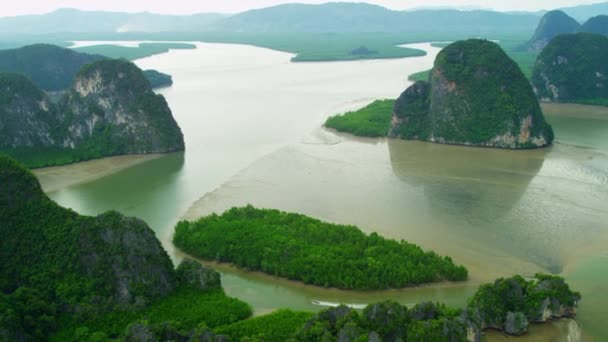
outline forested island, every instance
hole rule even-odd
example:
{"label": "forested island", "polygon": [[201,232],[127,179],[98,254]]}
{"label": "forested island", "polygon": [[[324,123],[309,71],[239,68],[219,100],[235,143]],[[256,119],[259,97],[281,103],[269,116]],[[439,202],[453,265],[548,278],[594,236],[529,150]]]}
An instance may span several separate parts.
{"label": "forested island", "polygon": [[138,66],[124,60],[103,59],[84,66],[75,77],[71,87],[56,102],[24,76],[0,73],[0,89],[3,95],[0,99],[0,151],[15,157],[30,167],[39,167],[65,164],[114,155],[172,152],[185,150],[183,136],[163,96],[154,93],[150,84]]}
{"label": "forested island", "polygon": [[375,233],[367,236],[356,227],[327,223],[303,215],[283,212],[276,210],[257,209],[251,206],[240,208],[233,208],[220,215],[210,215],[194,222],[182,221],[177,225],[173,242],[180,249],[192,255],[205,259],[232,263],[240,267],[270,274],[318,286],[365,290],[377,289],[398,288],[439,281],[461,281],[467,279],[468,273],[464,267],[455,265],[450,257],[442,257],[432,252],[425,252],[420,247],[406,242],[386,239]]}
{"label": "forested island", "polygon": [[515,62],[508,57],[497,44],[488,41],[472,39],[451,44],[438,53],[433,70],[428,74],[415,75],[419,78],[430,77],[425,81],[417,81],[397,98],[391,110],[389,100],[375,102],[361,110],[329,118],[325,124],[326,127],[361,136],[377,137],[381,136],[428,141],[439,143],[516,149],[541,147],[551,144],[554,138],[551,126],[546,122],[531,86]]}

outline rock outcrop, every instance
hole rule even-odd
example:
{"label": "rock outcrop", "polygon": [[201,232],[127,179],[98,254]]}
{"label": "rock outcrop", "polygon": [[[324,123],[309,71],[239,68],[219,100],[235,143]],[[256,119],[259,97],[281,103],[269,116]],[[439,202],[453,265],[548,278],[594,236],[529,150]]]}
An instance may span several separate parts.
{"label": "rock outcrop", "polygon": [[579,33],[577,34],[561,35],[552,40],[545,48],[539,56],[535,65],[532,78],[534,89],[538,98],[544,101],[582,103],[591,104],[608,105],[608,51],[608,37],[600,35],[587,33]]}
{"label": "rock outcrop", "polygon": [[55,106],[44,92],[39,89],[24,76],[13,74],[0,74],[0,147],[10,148],[44,146],[50,146],[56,143],[52,134],[52,128],[57,125],[59,120]]}
{"label": "rock outcrop", "polygon": [[222,287],[220,274],[214,270],[203,266],[199,263],[191,260],[183,260],[177,268],[177,276],[180,284],[186,285],[205,291],[220,290]]}
{"label": "rock outcrop", "polygon": [[156,95],[140,69],[130,62],[119,60],[103,60],[84,67],[77,76],[72,87],[60,103],[60,108],[73,120],[67,125],[66,136],[62,146],[73,148],[87,143],[92,140],[98,145],[107,146],[109,154],[154,153],[184,150],[183,136],[164,98],[160,95]]}
{"label": "rock outcrop", "polygon": [[515,62],[511,60],[497,44],[483,40],[472,39],[451,44],[439,53],[432,71],[430,83],[422,81],[417,82],[405,91],[396,102],[389,136],[406,139],[414,139],[446,144],[517,149],[542,147],[551,144],[554,138],[552,129],[545,120],[537,100],[529,83]]}
{"label": "rock outcrop", "polygon": [[45,94],[24,77],[10,74],[0,74],[0,89],[3,95],[0,100],[0,150],[17,158],[33,167],[61,164],[106,156],[133,154],[158,153],[180,151],[184,149],[183,135],[163,97],[155,94],[140,69],[130,62],[119,60],[101,60],[88,65],[82,69],[75,79],[72,87],[56,104]]}
{"label": "rock outcrop", "polygon": [[600,34],[603,35],[608,36],[608,15],[601,15],[590,18],[580,27],[580,32]]}
{"label": "rock outcrop", "polygon": [[580,294],[572,291],[562,278],[554,276],[542,275],[537,275],[535,279],[529,281],[517,276],[506,279],[497,279],[494,284],[483,284],[469,303],[468,308],[461,313],[460,320],[467,326],[469,339],[474,341],[479,340],[482,331],[488,329],[499,330],[511,335],[522,335],[526,333],[530,323],[543,323],[554,319],[575,317],[577,308],[581,298]]}
{"label": "rock outcrop", "polygon": [[580,29],[580,25],[576,20],[560,10],[554,10],[546,13],[542,18],[531,40],[526,44],[529,51],[539,52],[555,37],[561,34],[575,33]]}

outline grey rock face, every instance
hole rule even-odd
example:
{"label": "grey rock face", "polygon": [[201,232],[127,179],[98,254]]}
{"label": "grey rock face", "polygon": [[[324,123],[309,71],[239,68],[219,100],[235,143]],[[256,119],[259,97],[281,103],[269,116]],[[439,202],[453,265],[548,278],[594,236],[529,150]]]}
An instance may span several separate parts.
{"label": "grey rock face", "polygon": [[523,313],[519,312],[509,312],[505,321],[505,325],[504,329],[507,334],[517,336],[525,334],[527,331],[529,323],[527,317]]}
{"label": "grey rock face", "polygon": [[191,260],[183,260],[177,268],[177,276],[180,283],[184,284],[206,291],[221,289],[221,278],[219,273],[212,269],[203,267],[201,264]]}

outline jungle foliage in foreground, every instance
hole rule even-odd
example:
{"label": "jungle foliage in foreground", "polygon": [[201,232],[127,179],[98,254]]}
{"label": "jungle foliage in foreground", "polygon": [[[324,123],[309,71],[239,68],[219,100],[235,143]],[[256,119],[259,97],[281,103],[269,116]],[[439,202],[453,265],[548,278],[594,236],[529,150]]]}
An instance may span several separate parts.
{"label": "jungle foliage in foreground", "polygon": [[46,341],[55,333],[58,341],[70,341],[105,340],[121,336],[130,323],[142,320],[157,324],[169,321],[178,329],[188,331],[202,326],[213,327],[229,324],[249,317],[252,313],[249,305],[236,299],[227,297],[222,290],[219,273],[186,260],[175,270],[173,264],[152,231],[143,221],[111,212],[94,217],[82,216],[53,202],[43,192],[34,175],[10,158],[0,155],[0,233],[2,237],[0,244],[0,341]]}
{"label": "jungle foliage in foreground", "polygon": [[368,137],[386,137],[388,134],[395,100],[377,100],[369,105],[356,111],[351,111],[343,114],[329,117],[324,126],[342,132],[350,133],[357,136]]}
{"label": "jungle foliage in foreground", "polygon": [[451,258],[424,251],[418,246],[407,242],[386,239],[375,233],[367,235],[356,227],[327,223],[302,215],[275,210],[257,209],[251,206],[240,208],[233,208],[221,215],[213,214],[193,222],[183,221],[178,223],[173,241],[178,248],[200,258],[232,263],[240,267],[258,271],[318,286],[346,289],[375,289],[398,288],[445,280],[458,281],[466,280],[469,274],[464,267],[455,265]]}

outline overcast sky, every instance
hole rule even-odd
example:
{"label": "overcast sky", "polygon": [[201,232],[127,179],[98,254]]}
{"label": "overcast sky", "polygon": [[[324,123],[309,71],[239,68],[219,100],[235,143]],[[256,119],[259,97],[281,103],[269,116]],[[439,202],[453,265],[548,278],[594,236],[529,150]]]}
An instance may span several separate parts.
{"label": "overcast sky", "polygon": [[[283,0],[134,0],[2,0],[0,7],[0,16],[12,16],[17,15],[47,13],[59,8],[76,8],[86,10],[104,10],[130,12],[137,12],[146,11],[158,13],[179,14],[187,14],[205,12],[216,12],[233,13],[255,8],[265,7],[282,3],[296,2],[307,3],[322,3],[328,1],[318,0],[289,1]],[[425,6],[470,6],[500,10],[535,10],[594,3],[601,0],[370,0],[365,2],[378,4],[394,9],[407,9]]]}

